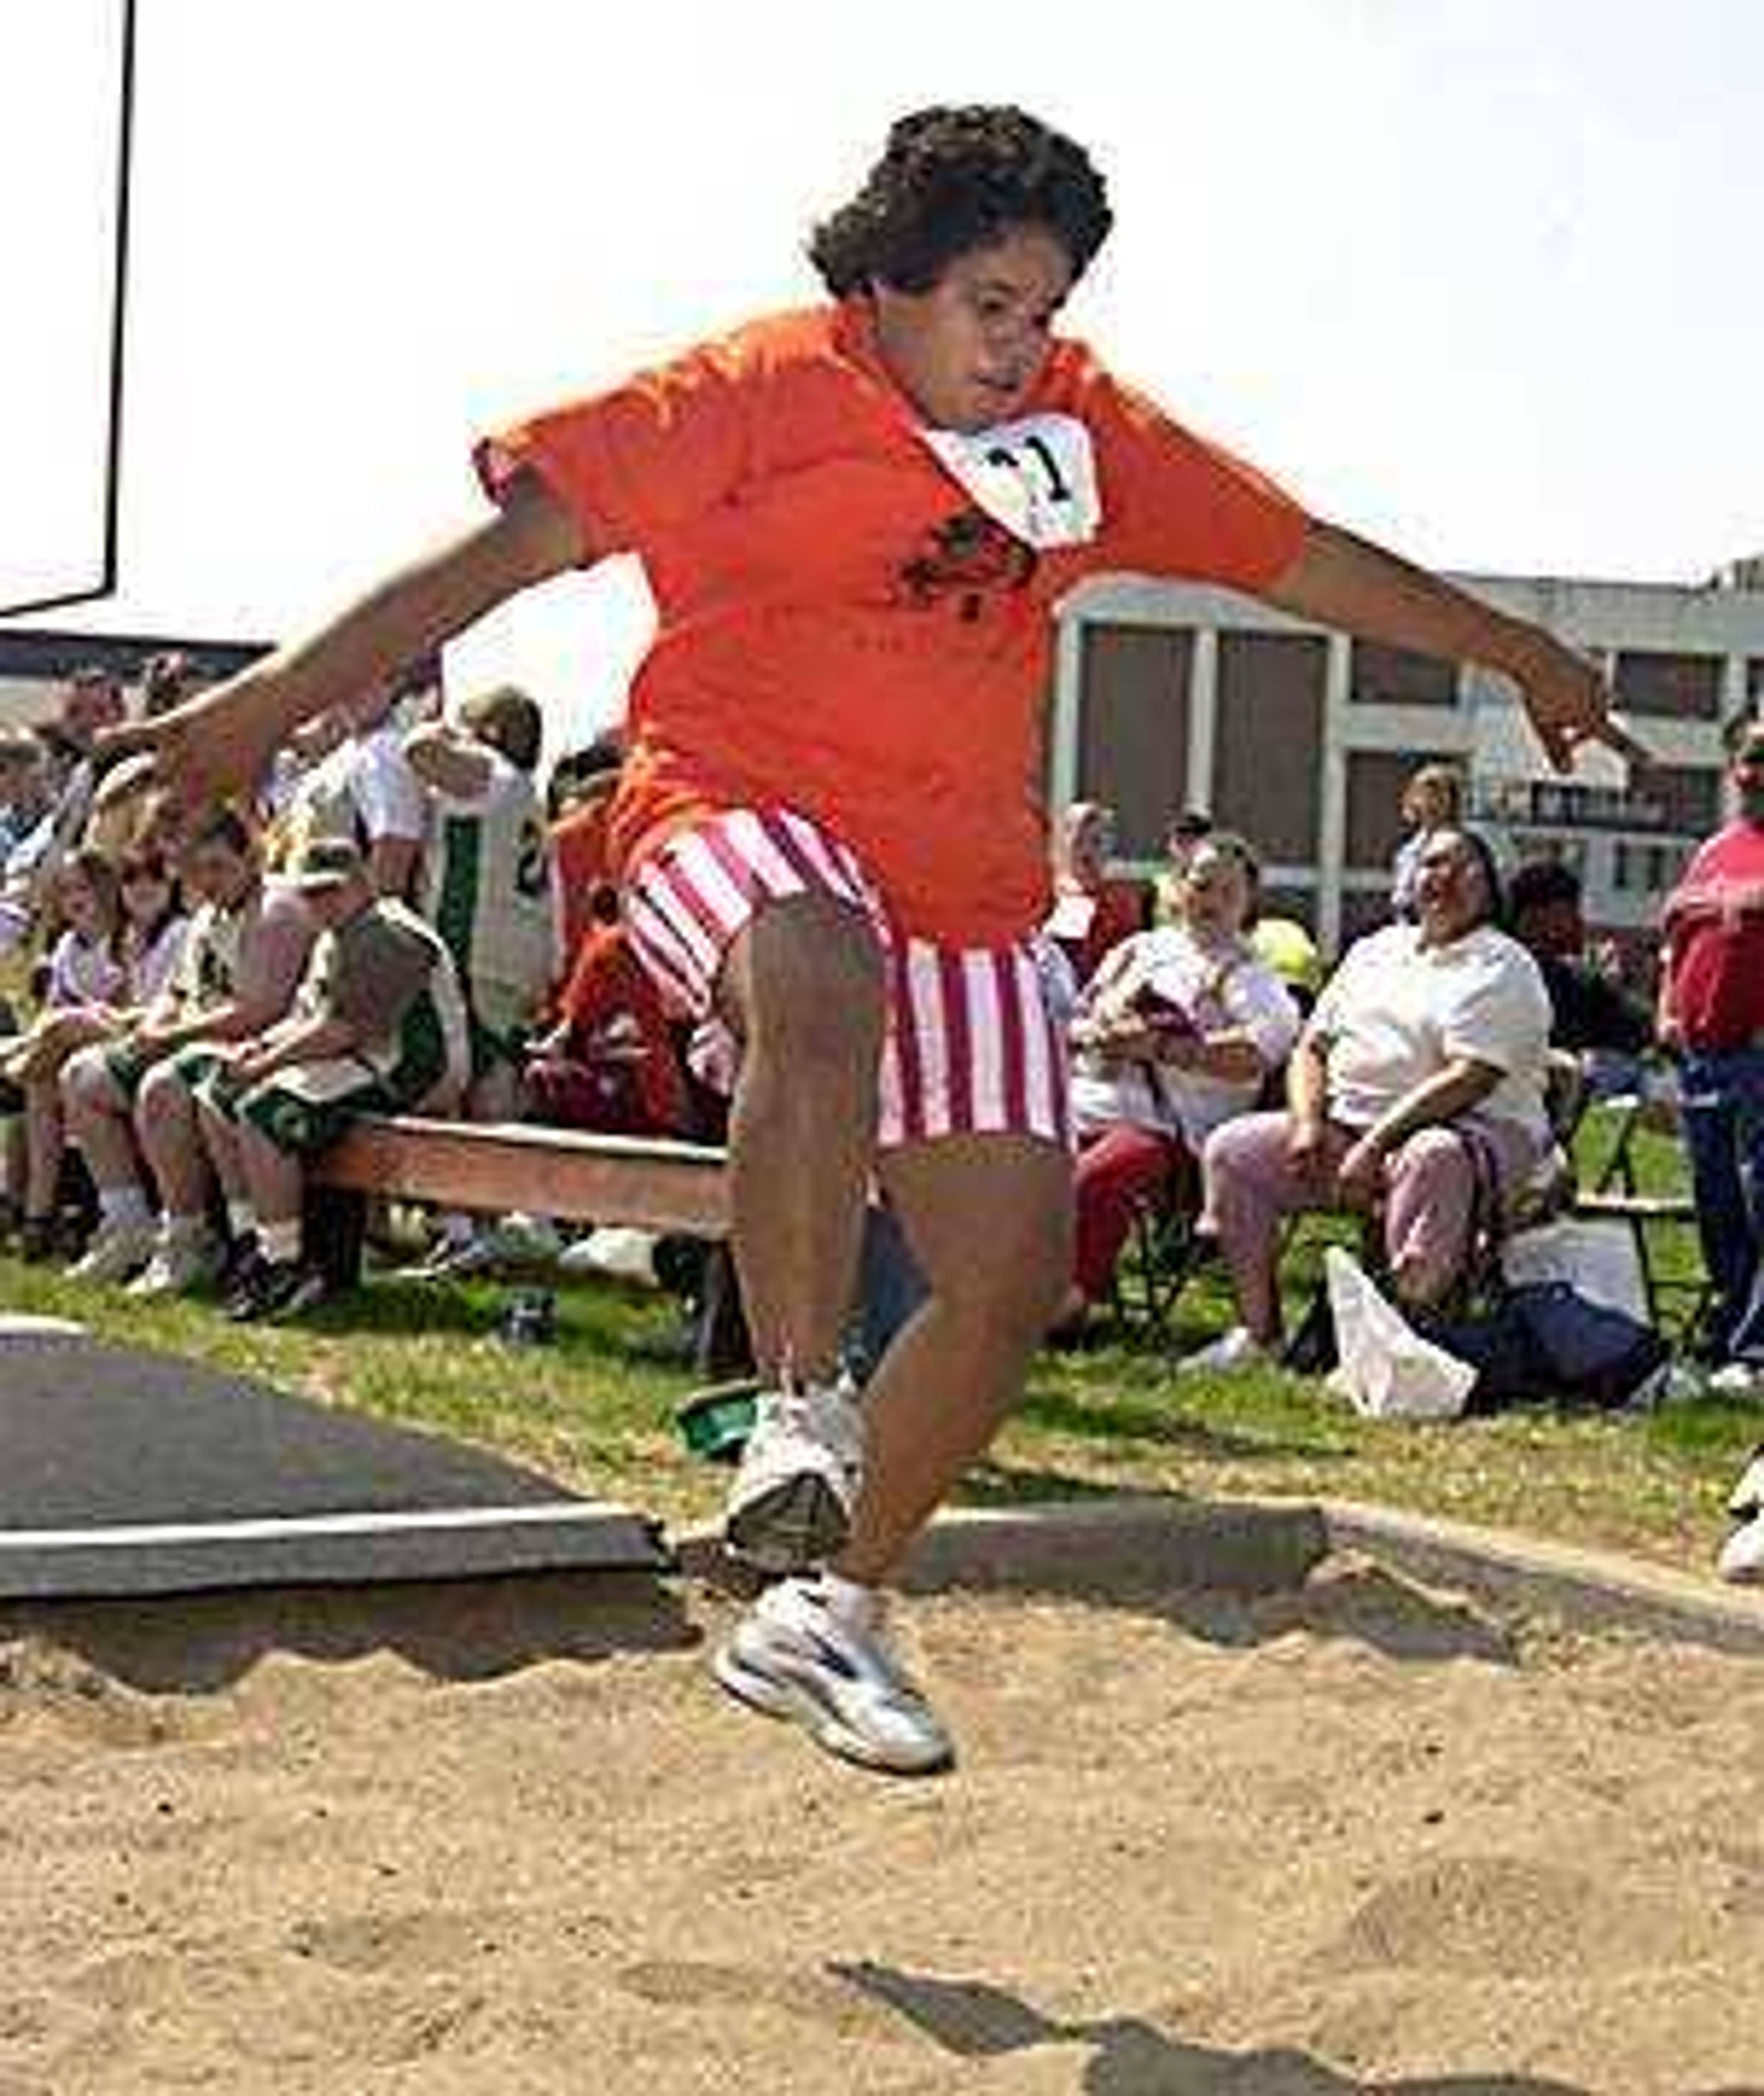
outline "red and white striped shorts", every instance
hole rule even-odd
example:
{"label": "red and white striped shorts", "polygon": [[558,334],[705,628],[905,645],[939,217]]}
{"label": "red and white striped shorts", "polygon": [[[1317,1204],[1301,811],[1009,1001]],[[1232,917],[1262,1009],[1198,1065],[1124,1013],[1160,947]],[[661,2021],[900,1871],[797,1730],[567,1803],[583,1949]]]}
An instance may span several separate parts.
{"label": "red and white striped shorts", "polygon": [[1027,942],[999,948],[954,948],[898,932],[884,901],[854,854],[801,814],[771,809],[729,810],[676,834],[637,870],[624,892],[624,914],[635,950],[668,997],[696,1016],[712,1015],[714,989],[730,944],[765,903],[806,893],[827,893],[867,917],[883,952],[889,1009],[879,1078],[878,1142],[883,1149],[967,1133],[1022,1133],[1071,1146],[1065,1041],[1050,1009],[1041,967]]}

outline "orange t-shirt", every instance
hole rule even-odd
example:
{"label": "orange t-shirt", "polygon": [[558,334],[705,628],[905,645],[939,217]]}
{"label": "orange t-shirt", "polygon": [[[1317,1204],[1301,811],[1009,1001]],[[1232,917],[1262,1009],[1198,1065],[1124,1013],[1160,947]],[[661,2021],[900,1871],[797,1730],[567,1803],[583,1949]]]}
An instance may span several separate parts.
{"label": "orange t-shirt", "polygon": [[476,463],[492,497],[530,468],[570,508],[592,559],[625,549],[643,557],[657,604],[659,631],[632,688],[627,759],[609,830],[615,863],[624,874],[675,830],[719,808],[781,805],[808,815],[856,853],[903,929],[949,945],[998,945],[1025,937],[1046,915],[1048,876],[1038,774],[1055,601],[1089,574],[1124,571],[1190,577],[1255,591],[1280,575],[1302,548],[1306,513],[1254,471],[1177,425],[1112,377],[1076,342],[1057,344],[1020,416],[1073,418],[1089,442],[1100,514],[1087,541],[1037,551],[991,517],[923,439],[913,408],[877,359],[867,308],[858,299],[761,320],[598,395],[544,413],[479,443]]}
{"label": "orange t-shirt", "polygon": [[601,792],[562,815],[550,827],[550,842],[557,882],[563,900],[562,944],[565,952],[573,954],[596,919],[596,891],[614,879],[608,840],[611,793]]}

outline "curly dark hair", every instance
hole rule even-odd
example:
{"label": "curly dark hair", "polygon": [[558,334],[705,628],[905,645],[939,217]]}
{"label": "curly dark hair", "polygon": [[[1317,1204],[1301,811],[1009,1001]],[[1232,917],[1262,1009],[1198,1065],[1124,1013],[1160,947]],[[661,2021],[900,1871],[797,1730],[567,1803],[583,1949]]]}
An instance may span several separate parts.
{"label": "curly dark hair", "polygon": [[1015,106],[972,105],[930,107],[899,119],[890,129],[884,152],[855,196],[814,228],[809,255],[832,296],[844,297],[875,281],[909,293],[930,290],[954,258],[996,242],[1012,228],[1028,225],[1046,229],[1064,246],[1076,279],[1092,260],[1113,224],[1104,181],[1082,147]]}

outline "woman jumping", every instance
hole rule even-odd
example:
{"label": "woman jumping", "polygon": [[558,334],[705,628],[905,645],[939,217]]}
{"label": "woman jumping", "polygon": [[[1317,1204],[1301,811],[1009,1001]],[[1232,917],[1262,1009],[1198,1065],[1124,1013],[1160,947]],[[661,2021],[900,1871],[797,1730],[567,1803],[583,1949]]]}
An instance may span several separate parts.
{"label": "woman jumping", "polygon": [[[1225,583],[1308,622],[1505,673],[1558,766],[1584,740],[1613,738],[1600,675],[1559,642],[1326,522],[1116,378],[1057,322],[1112,222],[1102,179],[1082,148],[1014,107],[929,108],[899,120],[862,188],[815,230],[809,251],[827,298],[709,341],[669,363],[487,438],[475,456],[495,515],[392,576],[318,632],[133,736],[186,795],[252,783],[296,724],[356,696],[528,586],[629,549],[645,561],[659,626],[631,696],[628,752],[609,825],[632,941],[658,981],[683,1007],[722,1020],[741,1046],[730,1136],[734,1249],[757,1355],[769,1387],[727,1510],[731,1547],[779,1576],[717,1657],[719,1679],[751,1705],[799,1720],[829,1749],[890,1771],[934,1769],[951,1758],[950,1735],[889,1651],[880,1600],[914,1536],[1002,1421],[1069,1281],[1072,1171],[1063,1056],[1028,940],[1047,908],[1044,827],[1033,797],[1056,603],[1085,576],[1120,570]],[[857,1403],[835,1369],[867,1192],[875,1181],[903,1224],[929,1292]]]}

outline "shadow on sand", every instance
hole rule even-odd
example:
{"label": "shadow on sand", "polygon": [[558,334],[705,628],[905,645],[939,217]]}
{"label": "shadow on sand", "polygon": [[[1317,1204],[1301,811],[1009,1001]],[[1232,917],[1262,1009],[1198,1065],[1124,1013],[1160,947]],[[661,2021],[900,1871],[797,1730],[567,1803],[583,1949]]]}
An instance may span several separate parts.
{"label": "shadow on sand", "polygon": [[617,1653],[681,1651],[700,1641],[678,1593],[647,1572],[587,1572],[443,1583],[253,1589],[171,1598],[20,1605],[0,1609],[0,1641],[35,1637],[76,1655],[103,1675],[145,1693],[199,1695],[226,1689],[272,1653],[343,1663],[380,1653],[394,1653],[438,1682],[463,1683],[495,1679],[547,1662],[592,1663]]}
{"label": "shadow on sand", "polygon": [[[1184,2041],[1142,2018],[1106,2016],[1068,2023],[1048,2017],[1016,1995],[987,1982],[935,1978],[866,1962],[829,1969],[867,1997],[887,2005],[950,2055],[966,2059],[995,2059],[1052,2045],[1089,2047],[1081,2084],[1088,2096],[1592,2096],[1579,2085],[1521,2074],[1491,2072],[1373,2081],[1342,2074],[1312,2055],[1283,2047],[1233,2052]],[[1737,2089],[1724,2096],[1759,2096]]]}

